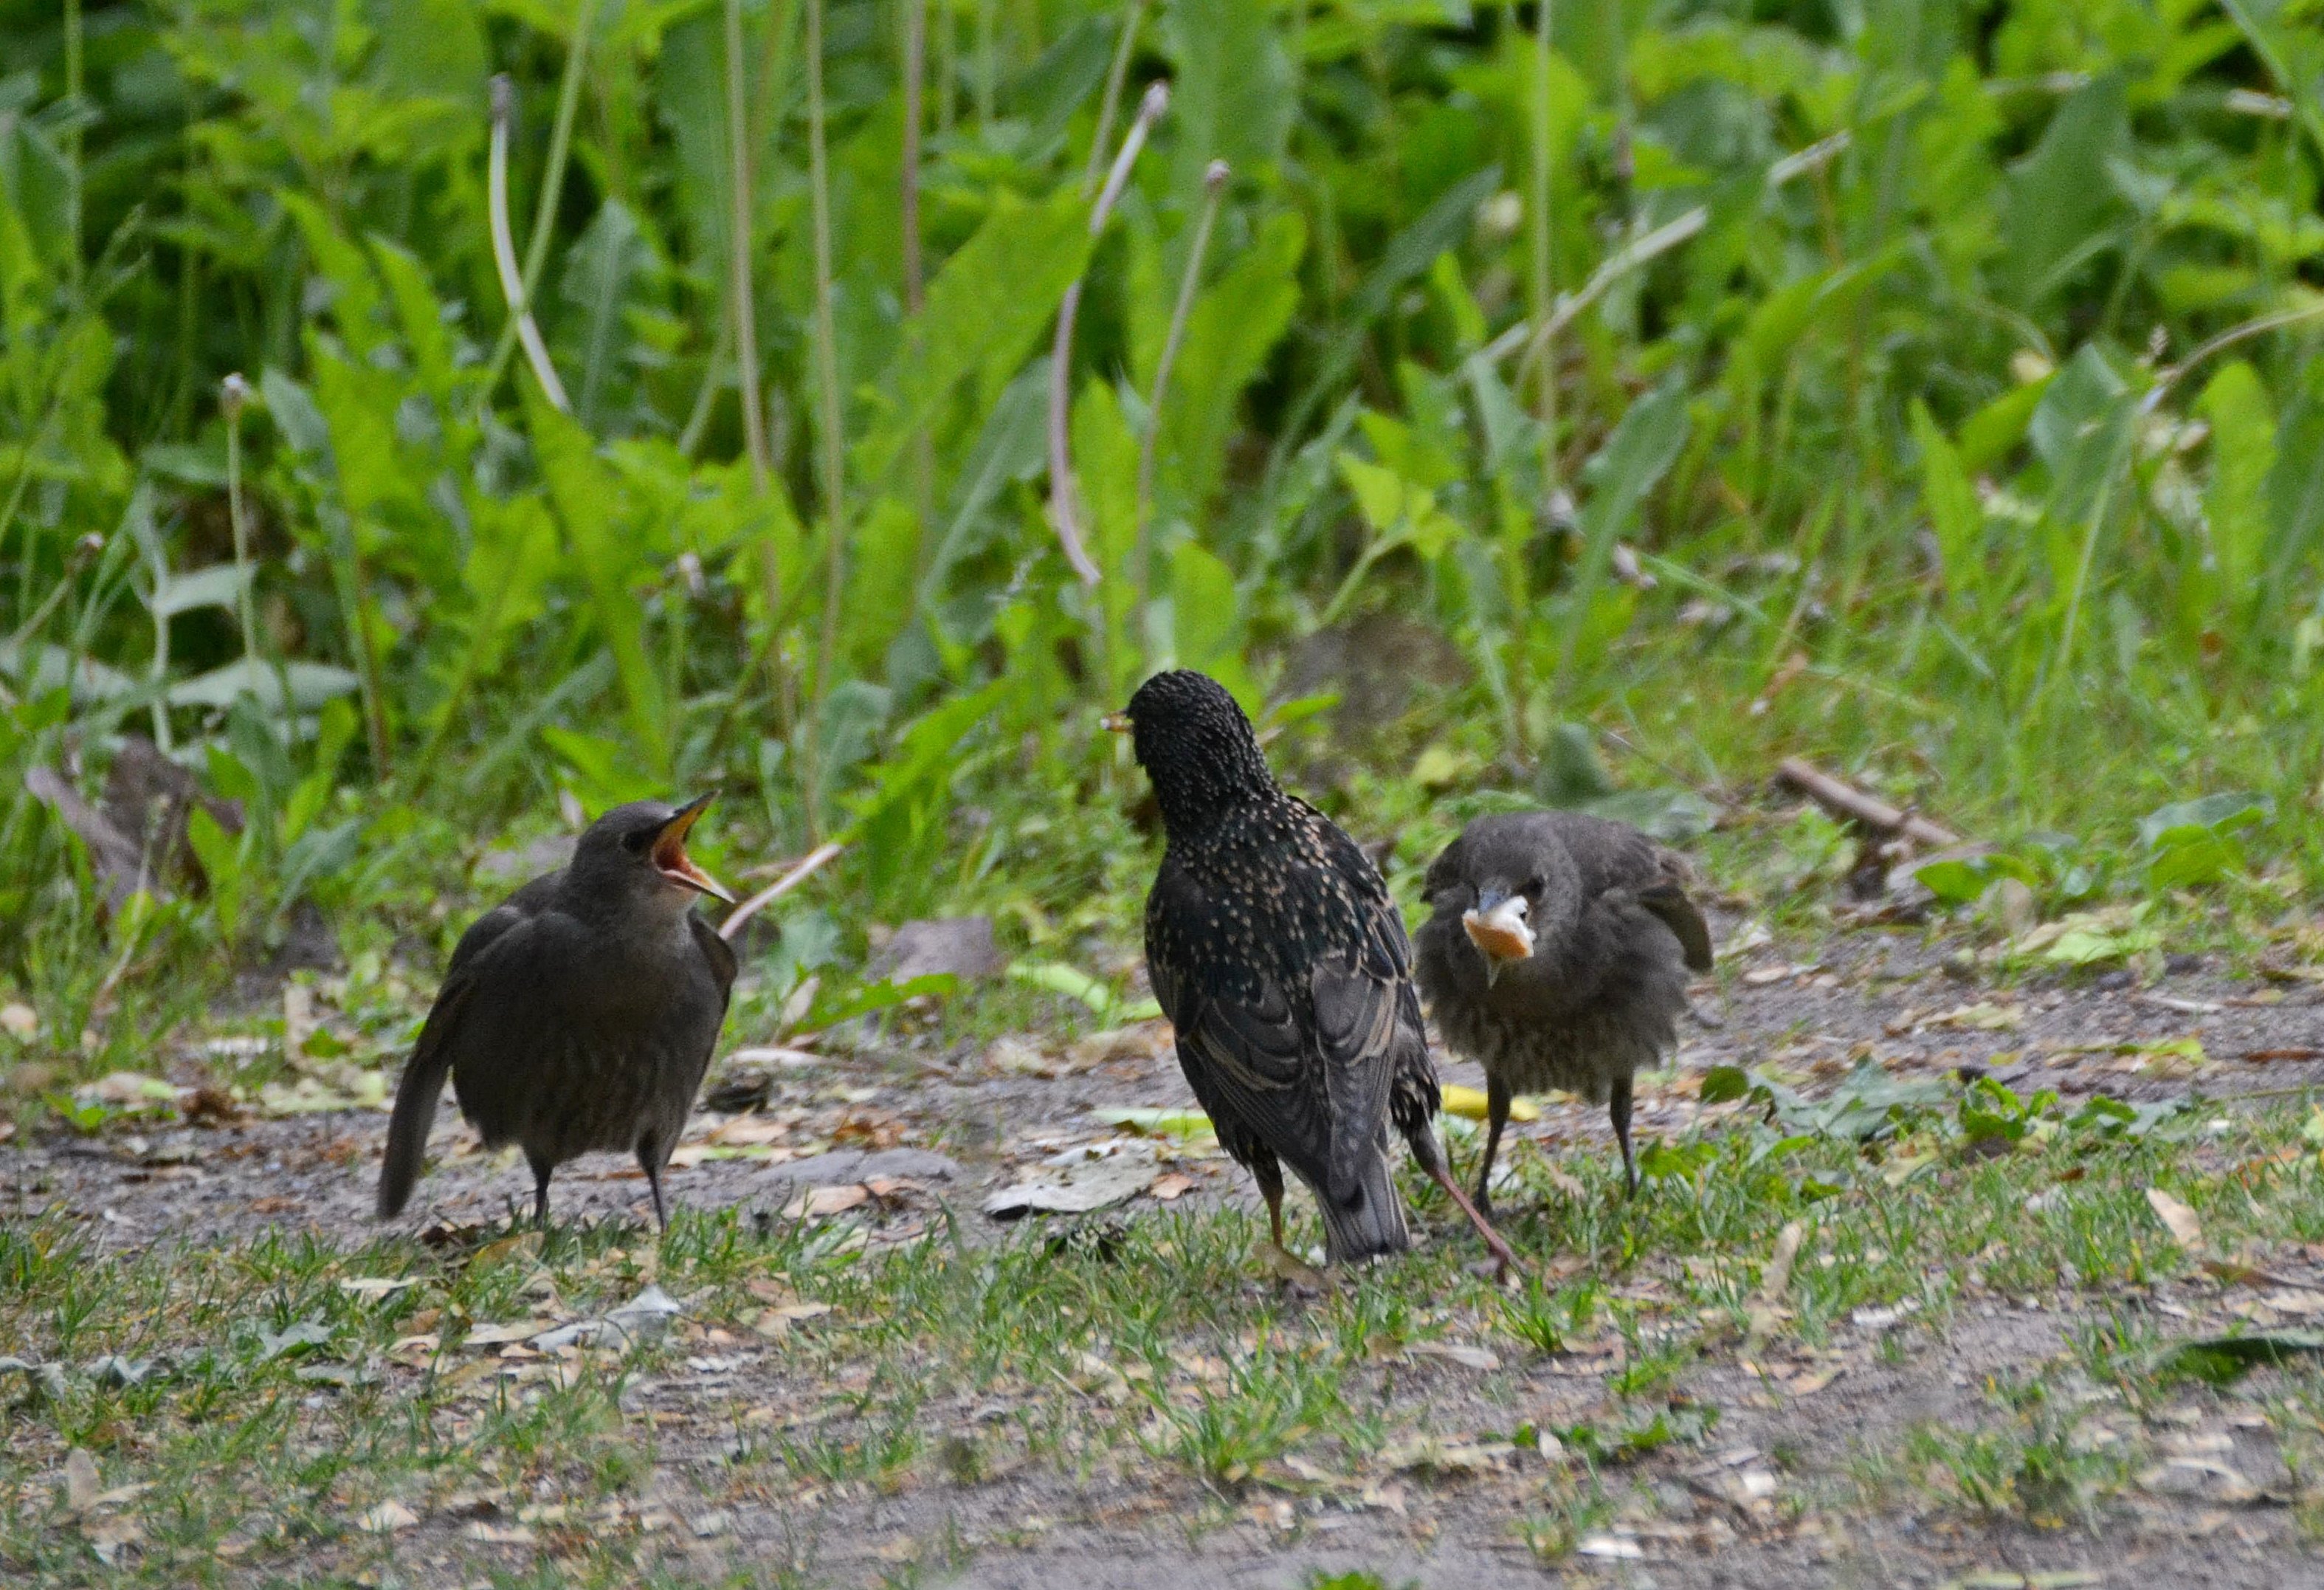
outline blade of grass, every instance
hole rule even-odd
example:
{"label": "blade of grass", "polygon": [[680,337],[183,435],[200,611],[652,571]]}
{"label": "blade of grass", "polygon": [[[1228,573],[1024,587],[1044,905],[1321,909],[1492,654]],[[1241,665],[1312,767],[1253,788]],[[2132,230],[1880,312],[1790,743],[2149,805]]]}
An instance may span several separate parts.
{"label": "blade of grass", "polygon": [[809,834],[820,832],[819,753],[815,744],[836,661],[844,571],[845,512],[841,400],[834,316],[834,272],[824,88],[823,0],[807,0],[807,51],[815,280],[815,339],[822,485],[825,526],[825,587],[820,638],[803,743],[806,776],[803,786]]}
{"label": "blade of grass", "polygon": [[738,393],[753,486],[762,497],[770,488],[770,465],[761,402],[752,265],[753,195],[746,107],[742,0],[724,0],[725,88],[732,203],[729,273],[730,315],[737,367]]}
{"label": "blade of grass", "polygon": [[1137,480],[1133,564],[1134,593],[1132,612],[1141,637],[1150,584],[1149,535],[1161,419],[1171,370],[1181,347],[1201,279],[1203,265],[1224,190],[1231,172],[1226,162],[1214,160],[1206,170],[1204,203],[1192,240],[1164,346],[1157,365],[1148,403],[1148,423],[1140,443]]}

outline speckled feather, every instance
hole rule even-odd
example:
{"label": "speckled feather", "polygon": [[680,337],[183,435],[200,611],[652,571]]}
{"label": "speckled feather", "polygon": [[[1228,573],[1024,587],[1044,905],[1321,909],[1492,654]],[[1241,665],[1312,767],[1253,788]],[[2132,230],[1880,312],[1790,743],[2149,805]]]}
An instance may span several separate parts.
{"label": "speckled feather", "polygon": [[1279,1160],[1317,1193],[1333,1259],[1401,1249],[1408,1240],[1386,1161],[1391,1126],[1426,1159],[1435,1151],[1430,1123],[1439,1104],[1401,920],[1375,867],[1342,829],[1274,783],[1247,720],[1225,691],[1202,675],[1174,671],[1147,681],[1130,706],[1138,756],[1154,782],[1168,839],[1145,919],[1147,959],[1157,997],[1176,1027],[1181,1067],[1230,1154],[1250,1169],[1271,1197],[1280,1191]]}

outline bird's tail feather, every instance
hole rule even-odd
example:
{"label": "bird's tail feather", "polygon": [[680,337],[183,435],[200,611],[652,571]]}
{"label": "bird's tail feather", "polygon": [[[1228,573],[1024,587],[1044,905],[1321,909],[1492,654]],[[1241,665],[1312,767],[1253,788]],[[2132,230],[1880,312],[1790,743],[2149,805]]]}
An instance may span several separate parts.
{"label": "bird's tail feather", "polygon": [[401,1213],[410,1197],[420,1173],[449,1060],[447,1045],[424,1045],[416,1050],[403,1071],[391,1120],[377,1195],[376,1212],[380,1219],[391,1218]]}
{"label": "bird's tail feather", "polygon": [[1337,1195],[1323,1188],[1316,1188],[1318,1206],[1324,1227],[1327,1260],[1333,1263],[1348,1262],[1405,1251],[1411,1243],[1406,1219],[1386,1153],[1373,1153],[1358,1176]]}

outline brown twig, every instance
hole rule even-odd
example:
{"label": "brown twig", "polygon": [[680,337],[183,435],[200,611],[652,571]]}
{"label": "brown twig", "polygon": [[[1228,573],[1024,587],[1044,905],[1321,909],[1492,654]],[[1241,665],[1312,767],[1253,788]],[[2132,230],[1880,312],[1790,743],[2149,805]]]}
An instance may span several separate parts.
{"label": "brown twig", "polygon": [[740,902],[717,928],[721,937],[732,942],[750,920],[768,905],[798,887],[815,873],[842,853],[846,846],[836,843],[826,843],[816,847],[773,884]]}
{"label": "brown twig", "polygon": [[1776,781],[1802,792],[1831,813],[1883,833],[1902,836],[1917,843],[1936,846],[1950,846],[1964,843],[1960,836],[1920,816],[1902,810],[1819,769],[1801,758],[1785,758],[1776,769]]}

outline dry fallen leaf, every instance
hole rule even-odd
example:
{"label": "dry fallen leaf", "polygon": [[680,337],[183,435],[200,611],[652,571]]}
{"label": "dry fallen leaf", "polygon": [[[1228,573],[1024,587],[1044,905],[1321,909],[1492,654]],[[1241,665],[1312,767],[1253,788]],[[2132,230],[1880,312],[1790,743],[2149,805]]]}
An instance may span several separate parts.
{"label": "dry fallen leaf", "polygon": [[2199,1253],[2203,1245],[2203,1233],[2200,1220],[2190,1207],[2172,1195],[2158,1188],[2149,1188],[2145,1196],[2149,1206],[2180,1246],[2190,1253]]}
{"label": "dry fallen leaf", "polygon": [[39,1029],[39,1019],[33,1008],[22,1003],[12,1002],[0,1006],[0,1029],[19,1040],[29,1041],[36,1036]]}
{"label": "dry fallen leaf", "polygon": [[1796,1219],[1787,1223],[1782,1229],[1763,1275],[1759,1296],[1762,1301],[1770,1305],[1780,1302],[1788,1290],[1793,1267],[1803,1239],[1804,1228],[1802,1222]]}
{"label": "dry fallen leaf", "polygon": [[1148,1195],[1158,1202],[1172,1202],[1194,1189],[1195,1184],[1192,1179],[1181,1173],[1170,1172],[1157,1179],[1148,1189]]}
{"label": "dry fallen leaf", "polygon": [[556,1322],[544,1318],[532,1318],[516,1321],[481,1324],[472,1327],[464,1337],[464,1345],[470,1347],[497,1346],[529,1340],[553,1328]]}
{"label": "dry fallen leaf", "polygon": [[792,1219],[824,1217],[851,1210],[870,1201],[872,1194],[862,1183],[810,1188],[792,1200],[784,1210],[785,1217]]}
{"label": "dry fallen leaf", "polygon": [[417,1526],[420,1521],[418,1514],[401,1502],[391,1499],[380,1503],[364,1512],[357,1521],[357,1527],[366,1532],[386,1534]]}
{"label": "dry fallen leaf", "polygon": [[68,1510],[76,1515],[85,1514],[97,1504],[100,1488],[99,1476],[95,1460],[87,1450],[75,1447],[68,1452],[64,1467],[65,1498]]}
{"label": "dry fallen leaf", "polygon": [[1489,1349],[1465,1345],[1439,1342],[1422,1342],[1408,1345],[1405,1350],[1407,1356],[1418,1355],[1440,1358],[1472,1370],[1491,1371],[1500,1368],[1500,1359]]}

